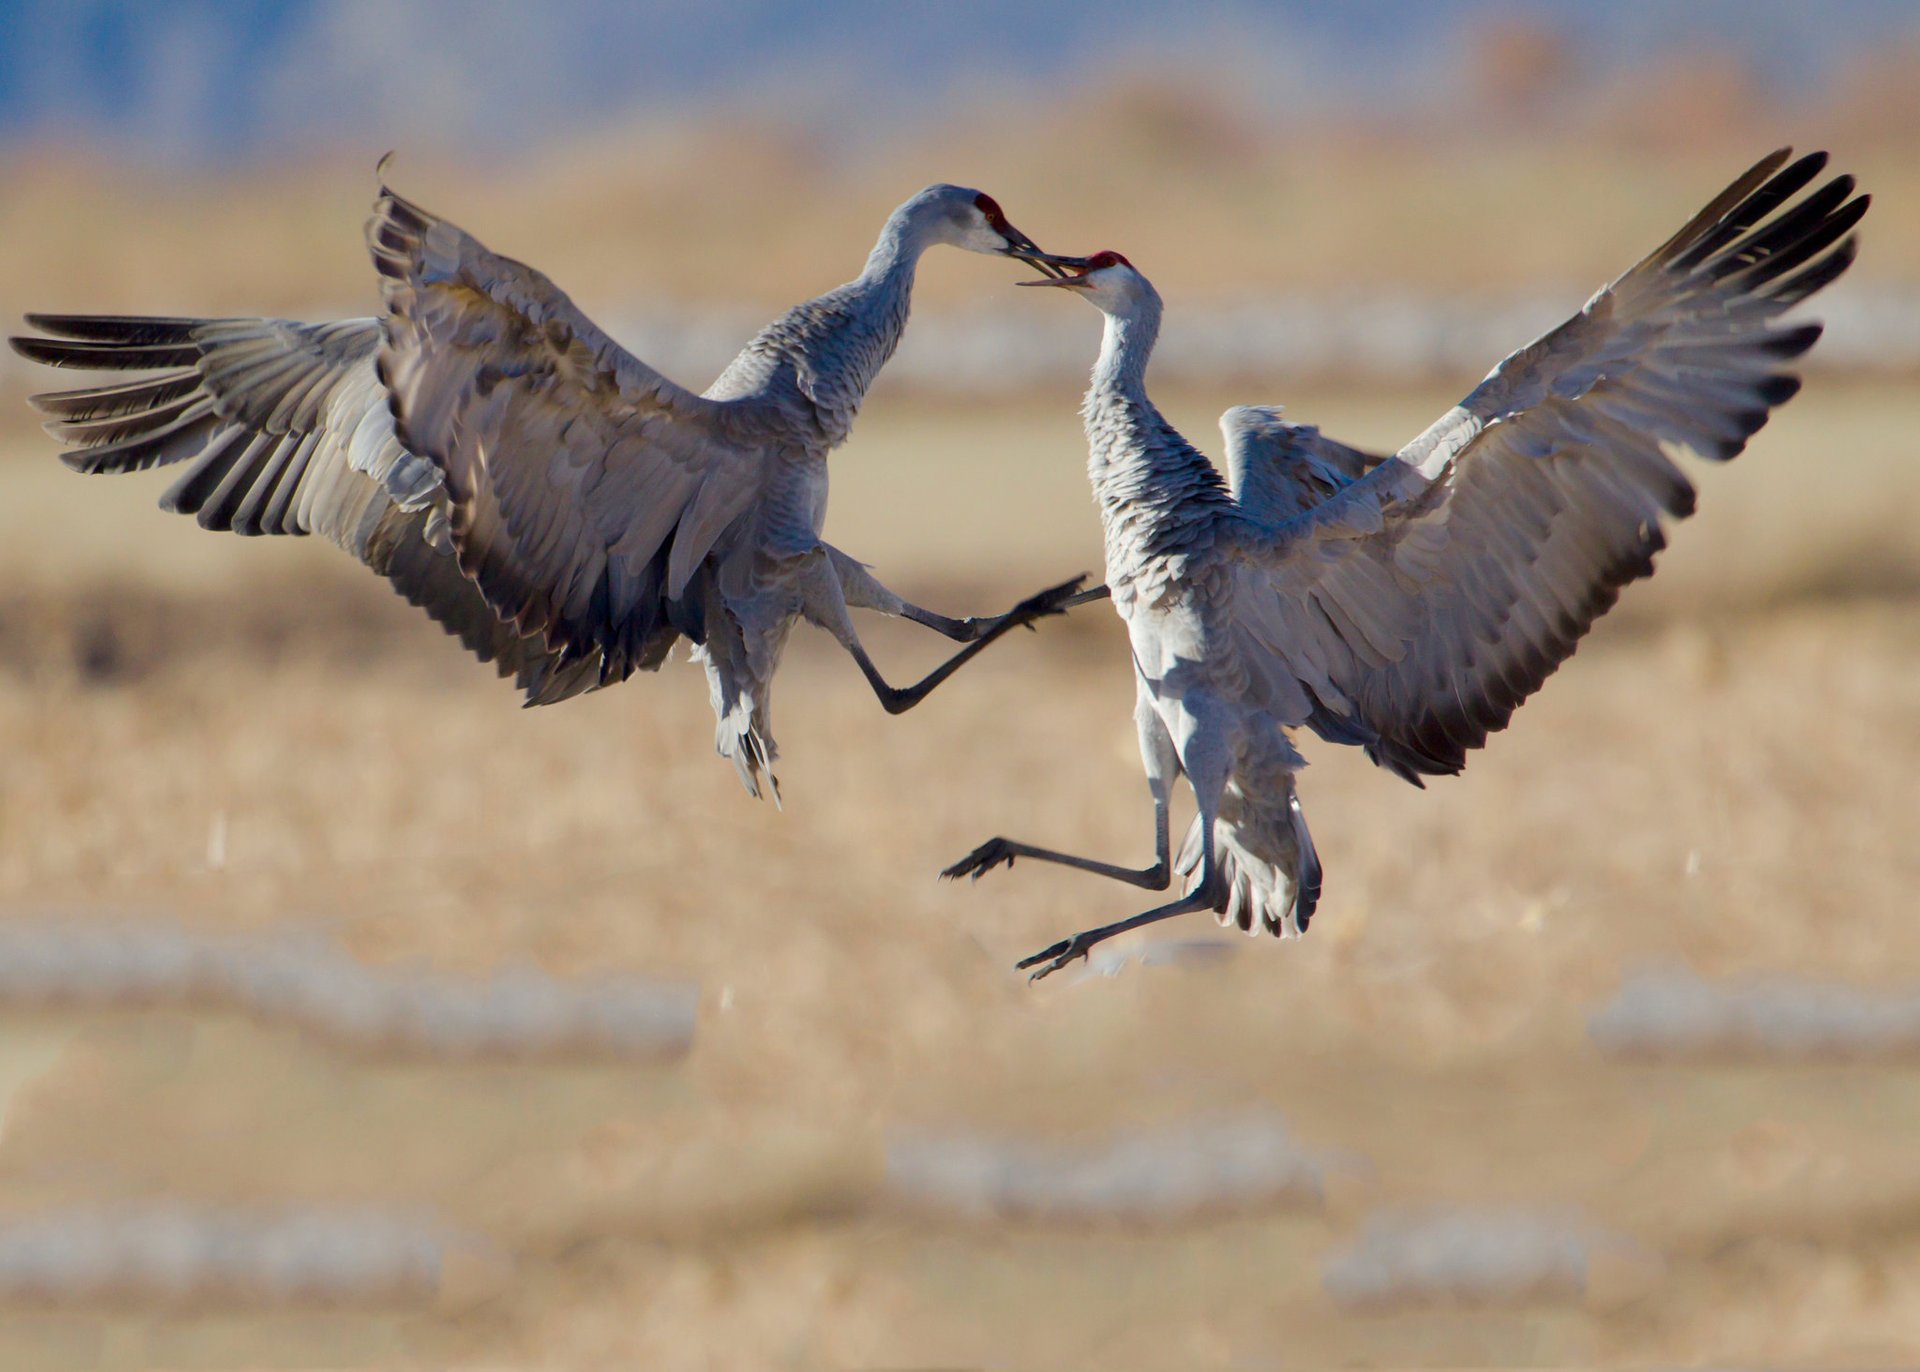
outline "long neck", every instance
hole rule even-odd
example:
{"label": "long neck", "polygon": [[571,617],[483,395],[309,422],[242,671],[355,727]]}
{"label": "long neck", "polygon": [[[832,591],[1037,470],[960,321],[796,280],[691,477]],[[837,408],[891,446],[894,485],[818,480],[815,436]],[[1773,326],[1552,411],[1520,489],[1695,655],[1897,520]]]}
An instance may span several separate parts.
{"label": "long neck", "polygon": [[904,206],[887,219],[859,277],[815,303],[833,306],[822,314],[824,327],[816,337],[818,346],[841,370],[834,387],[849,397],[855,408],[896,348],[907,324],[918,262],[929,243],[918,218]]}
{"label": "long neck", "polygon": [[859,277],[795,308],[758,334],[707,394],[720,397],[781,392],[790,386],[811,411],[810,423],[832,448],[846,439],[868,388],[893,353],[906,327],[918,258],[930,241],[907,206],[890,216]]}
{"label": "long neck", "polygon": [[1226,500],[1226,489],[1215,467],[1165,420],[1146,393],[1145,374],[1161,320],[1158,297],[1148,295],[1128,313],[1107,315],[1103,342],[1083,408],[1089,451],[1089,476],[1110,536],[1124,529],[1185,525]]}
{"label": "long neck", "polygon": [[883,226],[861,274],[848,286],[882,290],[898,289],[904,293],[910,293],[918,260],[929,244],[921,216],[911,202],[896,209]]}
{"label": "long neck", "polygon": [[1161,308],[1158,299],[1150,297],[1141,301],[1131,314],[1106,314],[1101,351],[1094,366],[1088,400],[1097,395],[1152,408],[1145,389],[1145,372],[1157,339],[1161,317]]}

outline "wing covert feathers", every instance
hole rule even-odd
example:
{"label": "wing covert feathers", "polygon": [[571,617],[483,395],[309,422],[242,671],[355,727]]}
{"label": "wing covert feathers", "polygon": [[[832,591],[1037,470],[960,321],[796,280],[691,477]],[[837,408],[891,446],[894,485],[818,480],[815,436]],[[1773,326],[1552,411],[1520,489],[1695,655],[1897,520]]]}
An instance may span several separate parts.
{"label": "wing covert feathers", "polygon": [[1377,762],[1410,779],[1454,772],[1568,656],[1625,585],[1649,574],[1665,540],[1661,521],[1691,514],[1695,491],[1669,455],[1681,448],[1715,462],[1733,459],[1801,382],[1783,367],[1818,340],[1818,323],[1782,323],[1781,316],[1845,272],[1857,249],[1852,231],[1869,204],[1843,175],[1802,196],[1826,165],[1824,153],[1793,160],[1785,149],[1762,160],[1572,319],[1506,359],[1466,399],[1396,455],[1309,511],[1277,523],[1249,510],[1240,541],[1251,594],[1238,598],[1243,630],[1298,683],[1300,718],[1328,738],[1363,745]]}
{"label": "wing covert feathers", "polygon": [[618,347],[541,274],[490,251],[459,228],[384,189],[368,224],[368,243],[388,307],[377,363],[398,432],[408,448],[429,458],[447,483],[452,541],[462,567],[500,619],[543,642],[567,664],[592,659],[604,684],[657,664],[694,615],[681,602],[700,559],[754,495],[751,473],[742,453],[726,441],[723,406],[687,392]]}

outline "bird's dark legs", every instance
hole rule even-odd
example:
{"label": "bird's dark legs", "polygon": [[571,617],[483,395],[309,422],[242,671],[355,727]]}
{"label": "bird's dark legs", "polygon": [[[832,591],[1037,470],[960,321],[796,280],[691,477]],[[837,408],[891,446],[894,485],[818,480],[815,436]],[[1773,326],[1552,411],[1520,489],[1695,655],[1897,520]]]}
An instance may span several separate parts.
{"label": "bird's dark legs", "polygon": [[[1200,879],[1185,897],[1114,923],[1078,933],[1016,963],[1018,969],[1033,969],[1029,980],[1038,980],[1085,956],[1095,945],[1127,931],[1181,915],[1224,906],[1224,877],[1216,857],[1215,826],[1227,780],[1230,754],[1219,731],[1207,729],[1198,715],[1183,709],[1179,723],[1183,733],[1177,761],[1193,787],[1199,813],[1196,821],[1202,841]],[[1144,755],[1155,791],[1161,859],[1165,861],[1168,853],[1164,789],[1168,779],[1164,769],[1176,746],[1143,687],[1137,712]]]}
{"label": "bird's dark legs", "polygon": [[[853,657],[884,709],[895,715],[913,707],[986,646],[1015,627],[1028,626],[1036,619],[1061,612],[1062,603],[1076,596],[1086,576],[1080,576],[1028,598],[1003,615],[985,620],[952,620],[908,603],[887,589],[860,564],[824,544],[824,556],[815,560],[802,584],[802,614],[833,634]],[[894,687],[884,679],[861,644],[848,615],[849,606],[905,615],[968,645],[910,687]]]}
{"label": "bird's dark legs", "polygon": [[1137,693],[1136,718],[1143,761],[1154,805],[1156,862],[1146,868],[1134,869],[1032,845],[1003,837],[993,837],[939,874],[946,879],[965,877],[975,880],[1002,863],[1010,867],[1021,857],[1059,864],[1150,890],[1166,890],[1171,880],[1169,810],[1172,788],[1182,769],[1172,740],[1155,707],[1152,697],[1143,689]]}
{"label": "bird's dark legs", "polygon": [[903,601],[900,610],[902,616],[931,629],[952,641],[965,644],[973,642],[980,637],[985,627],[993,623],[992,619],[964,618],[952,618]]}
{"label": "bird's dark legs", "polygon": [[1091,948],[1116,935],[1156,922],[1203,910],[1219,908],[1221,904],[1221,877],[1215,859],[1212,815],[1209,811],[1204,817],[1201,879],[1191,892],[1179,899],[1114,923],[1078,933],[1018,962],[1015,967],[1020,970],[1036,968],[1030,975],[1030,981],[1036,981],[1087,955]]}
{"label": "bird's dark legs", "polygon": [[1185,897],[1112,924],[1078,933],[1018,962],[1016,969],[1039,968],[1031,973],[1030,980],[1038,980],[1087,955],[1090,949],[1109,938],[1145,925],[1214,907],[1217,902],[1216,893],[1204,882]]}
{"label": "bird's dark legs", "polygon": [[1058,604],[1058,610],[1067,611],[1082,605],[1110,598],[1111,589],[1104,583],[1095,587],[1078,592]]}
{"label": "bird's dark legs", "polygon": [[975,880],[1001,863],[1011,867],[1016,859],[1023,857],[1062,865],[1150,890],[1165,890],[1171,882],[1171,869],[1169,817],[1166,804],[1156,798],[1156,862],[1146,868],[1135,869],[1039,847],[1003,837],[989,839],[959,861],[942,870],[940,877],[947,879],[969,878]]}
{"label": "bird's dark legs", "polygon": [[882,706],[890,714],[899,714],[915,706],[957,670],[1014,624],[1007,622],[987,635],[979,638],[948,659],[912,686],[898,689],[885,681],[863,648],[856,640],[846,645]]}
{"label": "bird's dark legs", "polygon": [[1047,614],[1058,613],[1108,597],[1111,593],[1104,584],[1091,589],[1062,595],[1083,581],[1083,577],[1031,597],[1003,616],[951,618],[901,600],[897,613],[956,642],[969,643],[996,636],[1013,626],[1012,621],[1031,627],[1032,621]]}

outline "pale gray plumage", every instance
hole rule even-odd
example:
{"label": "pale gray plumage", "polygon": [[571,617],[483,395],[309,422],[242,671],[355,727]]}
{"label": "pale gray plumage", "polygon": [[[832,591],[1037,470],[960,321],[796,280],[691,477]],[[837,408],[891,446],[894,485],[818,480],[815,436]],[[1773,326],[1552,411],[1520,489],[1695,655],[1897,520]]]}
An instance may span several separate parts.
{"label": "pale gray plumage", "polygon": [[[263,319],[200,320],[34,315],[28,321],[45,335],[12,340],[22,355],[56,366],[156,372],[135,381],[34,397],[77,471],[117,472],[190,461],[162,503],[211,527],[249,534],[323,534],[361,558],[543,705],[657,667],[682,634],[704,660],[719,723],[718,746],[756,796],[776,754],[768,726],[770,682],[790,627],[802,615],[836,634],[889,710],[907,709],[994,637],[1055,610],[1074,586],[1055,588],[992,620],[954,620],[906,603],[820,537],[827,491],[826,454],[846,438],[867,388],[902,336],[919,255],[937,243],[1031,260],[1036,248],[978,191],[933,185],[893,212],[859,278],[790,312],[756,337],[704,395],[693,395],[617,346],[545,278],[383,188],[366,232],[389,311],[385,317],[315,325]],[[913,688],[895,689],[882,679],[853,634],[849,607],[907,616],[969,646]]]}
{"label": "pale gray plumage", "polygon": [[[1763,160],[1563,326],[1509,357],[1465,400],[1393,457],[1372,457],[1279,421],[1276,411],[1237,409],[1225,416],[1229,481],[1160,417],[1143,383],[1162,308],[1150,283],[1116,254],[1061,260],[1082,275],[1045,284],[1076,288],[1107,315],[1104,342],[1085,410],[1093,482],[1106,529],[1107,578],[1133,643],[1143,753],[1157,810],[1157,863],[1131,870],[996,838],[946,871],[954,877],[1033,855],[1163,890],[1175,869],[1188,877],[1185,899],[1061,942],[1022,963],[1045,975],[1113,933],[1204,907],[1252,932],[1303,933],[1317,901],[1321,871],[1293,789],[1302,760],[1288,733],[1303,724],[1330,741],[1354,744],[1409,781],[1454,771],[1568,655],[1625,584],[1651,572],[1664,518],[1691,514],[1695,494],[1668,451],[1729,460],[1800,383],[1778,368],[1813,345],[1819,324],[1781,325],[1779,316],[1843,274],[1856,252],[1851,230],[1868,206],[1844,175],[1792,204],[1826,163],[1822,153],[1791,163],[1785,150]],[[1166,807],[1172,779],[1186,774],[1200,807],[1177,864],[1170,865]]]}
{"label": "pale gray plumage", "polygon": [[1332,495],[1386,460],[1384,456],[1365,453],[1325,437],[1315,426],[1291,424],[1282,419],[1282,407],[1236,406],[1222,413],[1220,425],[1225,443],[1225,476],[1236,503],[1249,514],[1272,524],[1293,518]]}

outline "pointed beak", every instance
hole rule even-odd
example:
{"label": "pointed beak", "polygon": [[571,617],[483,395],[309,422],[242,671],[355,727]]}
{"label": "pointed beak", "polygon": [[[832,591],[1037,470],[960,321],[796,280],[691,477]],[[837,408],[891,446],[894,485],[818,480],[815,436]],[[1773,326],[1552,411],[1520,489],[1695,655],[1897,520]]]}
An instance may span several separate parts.
{"label": "pointed beak", "polygon": [[1050,277],[1062,274],[1053,264],[1054,258],[1040,250],[1036,243],[1009,223],[1002,222],[997,226],[1007,244],[1003,252],[1045,273]]}
{"label": "pointed beak", "polygon": [[1089,285],[1085,278],[1092,259],[1036,252],[1025,260],[1043,271],[1051,270],[1046,278],[1017,282],[1022,286],[1046,286],[1070,288],[1085,288]]}

